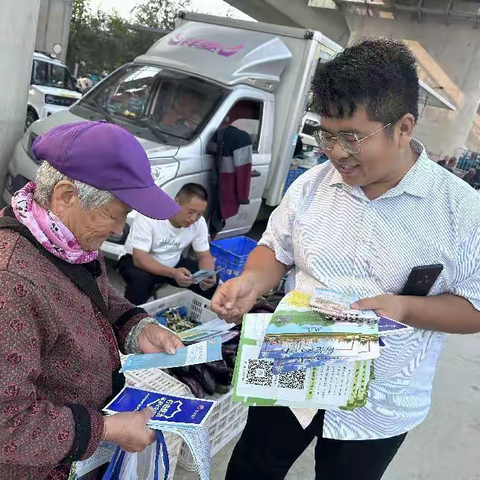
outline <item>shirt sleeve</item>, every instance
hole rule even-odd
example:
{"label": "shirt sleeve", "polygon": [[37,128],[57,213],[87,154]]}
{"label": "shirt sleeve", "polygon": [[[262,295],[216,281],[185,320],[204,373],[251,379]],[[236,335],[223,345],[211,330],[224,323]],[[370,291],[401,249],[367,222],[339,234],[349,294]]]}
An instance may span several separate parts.
{"label": "shirt sleeve", "polygon": [[296,212],[303,198],[304,181],[296,181],[287,191],[280,204],[270,217],[267,227],[258,245],[267,247],[274,251],[276,259],[281,263],[287,266],[292,266],[295,264],[294,253],[294,247],[292,237]]}
{"label": "shirt sleeve", "polygon": [[152,221],[146,217],[138,213],[134,221],[130,235],[130,239],[132,250],[135,249],[143,251],[149,253],[152,247],[154,234]]}
{"label": "shirt sleeve", "polygon": [[451,289],[451,293],[466,299],[473,305],[476,310],[480,310],[480,226],[476,226],[467,234],[465,238],[460,244],[458,255],[458,260],[455,277]]}
{"label": "shirt sleeve", "polygon": [[209,251],[210,247],[209,243],[209,239],[208,228],[205,219],[202,217],[199,221],[198,230],[196,235],[192,242],[192,245],[195,252],[199,253]]}

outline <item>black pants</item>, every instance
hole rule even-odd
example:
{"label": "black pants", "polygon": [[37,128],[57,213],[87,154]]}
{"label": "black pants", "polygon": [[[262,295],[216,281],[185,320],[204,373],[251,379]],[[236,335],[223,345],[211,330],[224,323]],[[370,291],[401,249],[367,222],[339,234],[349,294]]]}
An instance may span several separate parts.
{"label": "black pants", "polygon": [[[380,480],[383,474],[405,438],[406,434],[386,439],[376,440],[354,441],[335,440],[322,438],[324,411],[319,411],[307,429],[303,429],[289,408],[283,407],[250,407],[246,426],[240,439],[235,448],[227,469],[226,480],[279,480],[284,479],[288,471],[316,436],[317,440],[315,452],[315,480]],[[304,477],[311,480],[313,474]]]}
{"label": "black pants", "polygon": [[[141,305],[147,302],[156,286],[163,284],[169,284],[178,287],[174,279],[167,277],[157,276],[135,266],[131,255],[127,255],[120,260],[119,267],[120,272],[127,284],[125,292],[125,298],[135,305]],[[198,263],[194,261],[182,258],[176,267],[182,267],[186,268],[193,274],[199,270]],[[197,285],[193,285],[188,288],[198,294],[206,298],[211,299],[217,287],[217,285],[208,290],[204,291]]]}

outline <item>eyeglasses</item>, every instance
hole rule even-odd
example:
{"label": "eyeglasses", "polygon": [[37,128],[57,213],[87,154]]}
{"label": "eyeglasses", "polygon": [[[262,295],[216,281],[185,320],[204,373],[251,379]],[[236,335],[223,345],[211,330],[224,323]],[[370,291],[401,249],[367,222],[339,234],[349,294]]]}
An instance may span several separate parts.
{"label": "eyeglasses", "polygon": [[337,141],[345,152],[351,155],[355,155],[361,152],[361,143],[392,125],[392,123],[390,122],[372,133],[360,139],[355,133],[339,133],[337,138],[322,130],[316,130],[313,135],[318,145],[322,150],[329,151],[333,150]]}

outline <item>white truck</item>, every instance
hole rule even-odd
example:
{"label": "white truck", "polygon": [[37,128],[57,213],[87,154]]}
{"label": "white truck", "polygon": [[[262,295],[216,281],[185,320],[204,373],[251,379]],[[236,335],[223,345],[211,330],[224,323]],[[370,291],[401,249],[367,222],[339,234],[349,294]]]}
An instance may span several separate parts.
{"label": "white truck", "polygon": [[[67,111],[34,123],[17,145],[10,167],[4,198],[8,202],[12,193],[35,176],[37,166],[31,154],[31,146],[34,139],[56,125],[85,120],[105,119],[124,127],[137,137],[148,155],[156,183],[173,197],[184,183],[197,182],[208,188],[214,157],[207,152],[207,145],[228,116],[236,115],[233,124],[251,134],[254,147],[250,203],[241,206],[238,214],[228,220],[219,238],[247,233],[255,222],[262,206],[273,207],[279,204],[306,108],[312,79],[319,62],[328,61],[341,51],[341,47],[318,32],[268,24],[241,21],[197,14],[180,13],[176,30],[155,43],[145,54],[117,70],[96,86]],[[124,253],[124,243],[128,229],[128,224],[123,236],[110,239],[101,247],[107,257],[118,260]],[[438,106],[446,104],[431,88],[427,99]]]}
{"label": "white truck", "polygon": [[65,64],[56,59],[39,52],[35,52],[33,56],[32,72],[31,77],[31,85],[29,90],[25,129],[26,129],[35,121],[39,119],[43,119],[59,111],[66,110],[80,98],[81,94],[77,91],[74,80]]}

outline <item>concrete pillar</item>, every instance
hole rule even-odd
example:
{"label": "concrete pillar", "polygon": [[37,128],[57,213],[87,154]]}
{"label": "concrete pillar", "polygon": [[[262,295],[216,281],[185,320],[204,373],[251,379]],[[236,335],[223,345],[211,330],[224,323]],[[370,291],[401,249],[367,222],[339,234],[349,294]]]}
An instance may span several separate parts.
{"label": "concrete pillar", "polygon": [[70,22],[72,11],[72,6],[73,0],[41,0],[40,5],[39,18],[35,46],[36,50],[47,52],[50,55],[53,51],[53,46],[58,43],[62,48],[62,52],[58,57],[61,61],[65,61],[67,52],[70,27]]}
{"label": "concrete pillar", "polygon": [[347,14],[346,19],[352,33],[350,42],[359,37],[370,36],[396,37],[407,41],[415,53],[418,61],[420,77],[430,86],[457,108],[456,112],[449,112],[431,107],[421,108],[421,117],[417,127],[416,135],[425,145],[428,151],[442,158],[446,155],[456,155],[458,149],[477,141],[480,130],[477,126],[466,141],[473,123],[479,119],[477,112],[480,100],[480,35],[473,25],[461,21],[453,22],[448,26],[441,17],[424,17],[421,23],[409,15],[402,16],[397,13],[395,20]]}
{"label": "concrete pillar", "polygon": [[41,0],[16,0],[14,1],[0,1],[0,90],[1,94],[0,109],[0,192],[3,192],[5,176],[8,164],[11,158],[14,147],[23,134],[31,72],[40,1]]}

